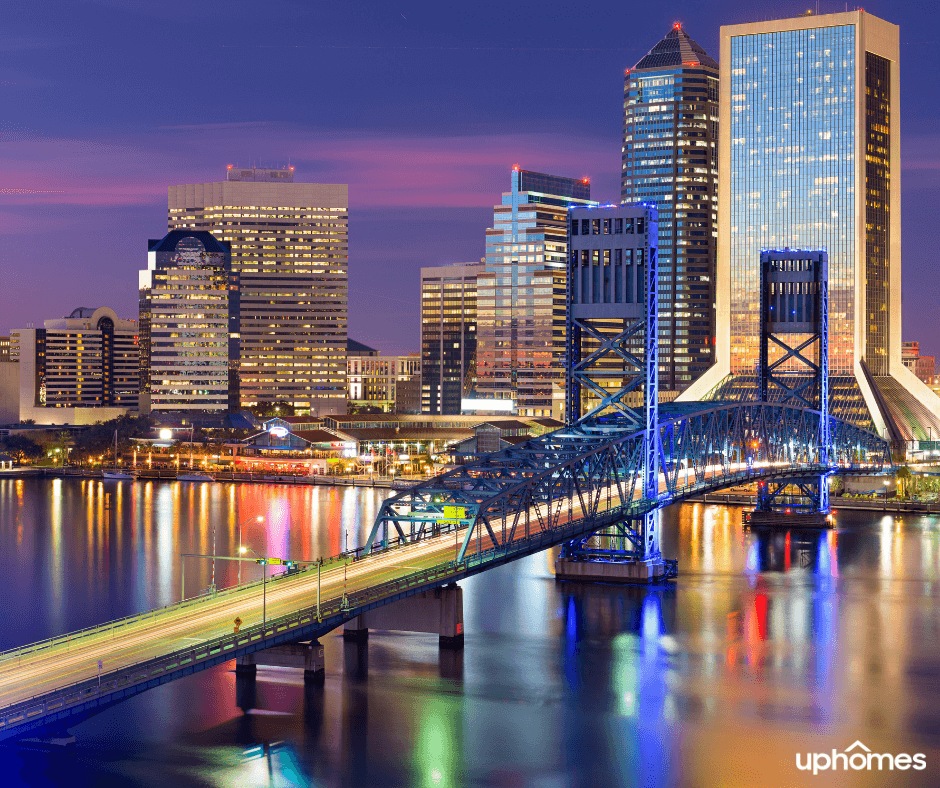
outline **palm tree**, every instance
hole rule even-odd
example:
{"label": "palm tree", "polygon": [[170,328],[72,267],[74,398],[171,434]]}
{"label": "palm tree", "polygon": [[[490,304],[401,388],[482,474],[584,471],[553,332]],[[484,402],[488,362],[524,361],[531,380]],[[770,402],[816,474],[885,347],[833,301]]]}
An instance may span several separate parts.
{"label": "palm tree", "polygon": [[901,497],[907,497],[907,484],[912,475],[909,467],[905,465],[901,465],[895,472],[895,477],[897,481],[899,493],[901,494]]}

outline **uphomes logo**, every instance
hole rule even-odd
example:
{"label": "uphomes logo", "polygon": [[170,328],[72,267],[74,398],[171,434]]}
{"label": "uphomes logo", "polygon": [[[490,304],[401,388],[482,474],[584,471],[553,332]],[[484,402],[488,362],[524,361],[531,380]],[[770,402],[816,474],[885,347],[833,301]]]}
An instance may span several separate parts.
{"label": "uphomes logo", "polygon": [[830,752],[796,754],[796,764],[798,769],[806,771],[812,770],[814,775],[826,771],[859,771],[924,770],[926,766],[926,756],[922,753],[910,754],[906,753],[894,754],[873,753],[865,744],[857,740],[842,753],[834,749]]}

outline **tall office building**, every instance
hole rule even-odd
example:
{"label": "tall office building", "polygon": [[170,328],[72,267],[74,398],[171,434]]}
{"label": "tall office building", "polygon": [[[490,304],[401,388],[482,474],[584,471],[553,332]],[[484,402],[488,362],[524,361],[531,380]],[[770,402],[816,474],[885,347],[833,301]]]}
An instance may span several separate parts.
{"label": "tall office building", "polygon": [[678,24],[631,69],[625,71],[621,195],[622,203],[654,202],[659,209],[660,397],[670,400],[714,364],[718,149],[718,64]]}
{"label": "tall office building", "polygon": [[723,399],[751,397],[759,349],[757,269],[762,248],[824,248],[828,251],[830,304],[829,333],[831,414],[877,429],[897,444],[940,434],[940,399],[901,362],[901,314],[899,28],[860,10],[721,27],[719,184],[718,333],[717,364],[682,397],[712,396]]}
{"label": "tall office building", "polygon": [[348,189],[347,185],[294,183],[294,169],[228,168],[226,182],[169,186],[169,228],[206,230],[232,246],[232,269],[241,281],[241,355],[239,364],[241,408],[274,401],[290,402],[298,411],[317,415],[346,412],[347,277],[348,265]]}
{"label": "tall office building", "polygon": [[19,419],[31,419],[39,424],[88,424],[121,416],[138,408],[139,382],[139,346],[137,321],[119,318],[109,307],[89,308],[80,307],[72,311],[68,317],[44,321],[44,328],[18,329],[15,333],[19,366]]}
{"label": "tall office building", "polygon": [[525,171],[515,166],[511,174],[511,191],[503,194],[501,204],[494,207],[494,227],[487,230],[485,270],[477,276],[477,392],[482,398],[514,401],[517,415],[564,419],[564,372],[567,230],[567,207],[591,205],[589,181]]}
{"label": "tall office building", "polygon": [[459,415],[461,411],[461,399],[475,387],[477,352],[477,276],[485,270],[484,261],[433,267],[421,268],[421,413],[437,415]]}
{"label": "tall office building", "polygon": [[230,245],[203,231],[174,230],[161,239],[148,241],[148,268],[139,272],[140,361],[141,409],[145,414],[154,411],[234,411],[239,408],[238,387],[239,289],[237,275],[232,272]]}

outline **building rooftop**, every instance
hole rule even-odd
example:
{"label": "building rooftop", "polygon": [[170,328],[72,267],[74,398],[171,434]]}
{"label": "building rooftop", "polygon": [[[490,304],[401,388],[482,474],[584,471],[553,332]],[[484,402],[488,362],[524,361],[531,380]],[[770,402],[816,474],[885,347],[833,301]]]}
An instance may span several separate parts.
{"label": "building rooftop", "polygon": [[343,438],[325,430],[299,430],[291,433],[311,443],[317,444],[328,443],[339,443],[344,442]]}
{"label": "building rooftop", "polygon": [[655,69],[673,67],[680,67],[684,65],[718,68],[718,63],[706,53],[704,49],[690,37],[680,24],[676,23],[666,36],[650,50],[648,54],[637,63],[632,70]]}
{"label": "building rooftop", "polygon": [[419,441],[452,441],[464,439],[473,436],[472,430],[456,428],[422,429],[362,428],[343,428],[339,431],[344,435],[359,441],[360,445],[371,441],[380,442],[392,441],[396,442]]}
{"label": "building rooftop", "polygon": [[347,338],[347,354],[360,356],[364,355],[371,356],[375,356],[379,355],[379,351],[355,340],[351,338]]}
{"label": "building rooftop", "polygon": [[488,425],[503,430],[528,430],[530,426],[526,423],[518,420],[487,420],[479,426]]}
{"label": "building rooftop", "polygon": [[527,419],[527,421],[546,427],[560,428],[564,426],[564,422],[548,417],[541,417],[539,418],[535,418]]}
{"label": "building rooftop", "polygon": [[190,237],[196,238],[201,242],[207,253],[230,253],[230,244],[226,242],[220,242],[209,231],[183,230],[172,230],[161,239],[148,239],[148,252],[174,252],[180,240]]}

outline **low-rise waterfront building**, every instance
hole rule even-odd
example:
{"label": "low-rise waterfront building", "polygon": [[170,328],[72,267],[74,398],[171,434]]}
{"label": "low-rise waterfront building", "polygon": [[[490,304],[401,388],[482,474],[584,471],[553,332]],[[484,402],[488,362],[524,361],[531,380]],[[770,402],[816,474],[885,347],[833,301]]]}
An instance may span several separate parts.
{"label": "low-rise waterfront building", "polygon": [[114,310],[108,307],[91,308],[79,307],[66,318],[46,320],[43,328],[26,328],[16,330],[16,375],[19,391],[17,421],[31,420],[38,424],[89,424],[118,417],[138,409],[139,385],[139,334],[137,321],[118,318]]}
{"label": "low-rise waterfront building", "polygon": [[347,381],[350,410],[377,408],[384,412],[417,413],[420,409],[421,356],[416,353],[400,356],[381,356],[380,352],[352,340],[347,344],[351,349],[347,356]]}

